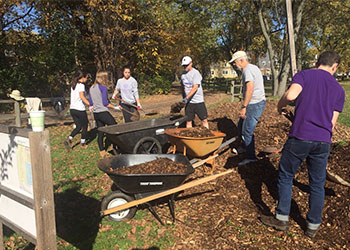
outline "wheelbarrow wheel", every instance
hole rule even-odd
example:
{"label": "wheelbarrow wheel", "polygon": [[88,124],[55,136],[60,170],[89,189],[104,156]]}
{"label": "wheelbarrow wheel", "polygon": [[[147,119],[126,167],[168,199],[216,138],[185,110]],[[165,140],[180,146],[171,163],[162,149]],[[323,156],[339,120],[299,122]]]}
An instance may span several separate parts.
{"label": "wheelbarrow wheel", "polygon": [[160,143],[156,138],[152,137],[144,137],[138,141],[135,145],[133,149],[133,153],[136,154],[161,154],[162,152],[162,147]]}
{"label": "wheelbarrow wheel", "polygon": [[[120,205],[127,203],[134,200],[134,197],[128,195],[119,191],[114,191],[114,192],[104,197],[101,204],[101,209],[102,211],[119,206]],[[118,221],[129,220],[134,217],[135,213],[136,213],[137,209],[136,207],[134,207],[114,213],[108,215],[106,219],[113,221]]]}

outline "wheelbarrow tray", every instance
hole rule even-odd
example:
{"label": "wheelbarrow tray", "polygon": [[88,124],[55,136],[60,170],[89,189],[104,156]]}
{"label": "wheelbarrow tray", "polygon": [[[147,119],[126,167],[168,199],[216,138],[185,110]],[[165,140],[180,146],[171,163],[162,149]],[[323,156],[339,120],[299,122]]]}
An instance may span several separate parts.
{"label": "wheelbarrow tray", "polygon": [[[113,181],[117,188],[125,193],[134,195],[137,194],[156,192],[173,188],[182,184],[188,176],[194,172],[194,169],[186,156],[179,154],[125,154],[116,157],[112,157],[103,159],[98,162],[99,169],[107,174]],[[119,174],[110,170],[122,167],[127,167],[148,162],[159,158],[167,158],[172,160],[172,161],[184,164],[187,168],[186,173],[149,174]]]}
{"label": "wheelbarrow tray", "polygon": [[138,121],[114,125],[107,126],[98,128],[98,130],[104,132],[109,140],[114,144],[117,145],[119,150],[123,153],[132,153],[135,145],[141,138],[146,137],[155,137],[160,143],[163,147],[168,141],[167,135],[164,134],[164,130],[168,128],[175,128],[177,127],[186,120],[186,116],[178,115],[169,115],[158,118]]}
{"label": "wheelbarrow tray", "polygon": [[189,137],[177,135],[180,131],[192,129],[194,128],[172,128],[165,130],[165,134],[168,135],[168,140],[171,144],[176,145],[176,150],[180,152],[184,152],[184,148],[186,147],[186,154],[190,155],[194,157],[202,157],[207,155],[213,152],[218,149],[222,142],[226,134],[216,131],[209,131],[214,135],[209,137]]}

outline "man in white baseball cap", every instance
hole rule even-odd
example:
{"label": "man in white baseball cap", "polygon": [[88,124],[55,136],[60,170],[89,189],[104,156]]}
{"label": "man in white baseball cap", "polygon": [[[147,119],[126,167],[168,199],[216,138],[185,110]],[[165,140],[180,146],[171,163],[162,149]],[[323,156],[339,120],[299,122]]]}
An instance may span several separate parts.
{"label": "man in white baseball cap", "polygon": [[255,150],[254,130],[264,110],[266,102],[263,78],[261,71],[257,66],[249,63],[246,52],[242,51],[238,51],[233,54],[232,58],[229,62],[238,68],[242,72],[243,94],[243,100],[239,114],[238,129],[243,143],[241,149],[235,150],[238,152],[246,151],[246,159],[239,163],[240,166],[257,161]]}
{"label": "man in white baseball cap", "polygon": [[202,77],[199,71],[192,66],[192,59],[188,56],[183,56],[181,63],[185,70],[181,76],[181,80],[183,88],[183,102],[186,106],[185,107],[185,115],[187,116],[187,120],[186,127],[192,127],[192,122],[194,119],[196,114],[202,122],[202,125],[207,128],[209,128],[207,117],[208,117],[207,110],[204,102],[204,98],[203,91],[201,83]]}
{"label": "man in white baseball cap", "polygon": [[246,52],[242,51],[238,51],[234,53],[230,61],[228,62],[231,63],[232,63],[236,60],[242,58],[246,58],[246,59],[248,58]]}

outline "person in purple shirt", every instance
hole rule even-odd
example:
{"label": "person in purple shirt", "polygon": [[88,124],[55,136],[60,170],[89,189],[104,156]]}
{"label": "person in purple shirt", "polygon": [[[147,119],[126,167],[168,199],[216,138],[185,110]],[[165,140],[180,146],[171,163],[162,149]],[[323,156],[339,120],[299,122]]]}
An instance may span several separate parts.
{"label": "person in purple shirt", "polygon": [[[97,128],[107,125],[112,125],[116,124],[116,122],[112,115],[109,112],[108,108],[118,109],[114,105],[109,103],[108,98],[108,91],[107,87],[108,83],[108,72],[103,71],[97,72],[96,77],[94,84],[90,87],[89,91],[89,95],[90,111],[92,111],[94,115],[94,118],[96,122]],[[98,130],[98,136],[97,140],[99,149],[100,151],[100,155],[102,158],[107,156],[109,154],[105,151],[107,150],[103,142],[104,133]]]}
{"label": "person in purple shirt", "polygon": [[279,166],[279,171],[277,187],[279,196],[278,203],[274,216],[269,216],[261,215],[260,220],[264,224],[283,231],[288,230],[289,226],[288,222],[290,210],[292,194],[292,187],[294,176],[300,165],[306,159],[307,168],[308,168],[310,193],[309,196],[309,210],[307,214],[305,235],[311,238],[315,237],[321,223],[324,200],[324,187],[326,176],[326,170],[330,147],[332,132],[338,118],[340,112],[342,112],[345,100],[345,93],[343,89],[333,76],[340,62],[340,57],[335,51],[326,51],[319,56],[315,69],[310,69],[301,71],[294,75],[291,86],[285,93],[280,100],[278,104],[278,112],[281,114],[286,114],[288,104],[295,100],[295,104],[294,119],[290,131],[288,139],[283,148]]}

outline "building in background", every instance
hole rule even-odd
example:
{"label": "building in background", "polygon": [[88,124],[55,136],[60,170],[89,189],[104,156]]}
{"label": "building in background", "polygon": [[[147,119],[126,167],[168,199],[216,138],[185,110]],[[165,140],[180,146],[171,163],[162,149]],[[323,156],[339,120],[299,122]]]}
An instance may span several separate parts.
{"label": "building in background", "polygon": [[224,61],[225,62],[218,62],[210,66],[210,76],[211,80],[213,78],[234,78],[238,76],[236,72],[228,62]]}

